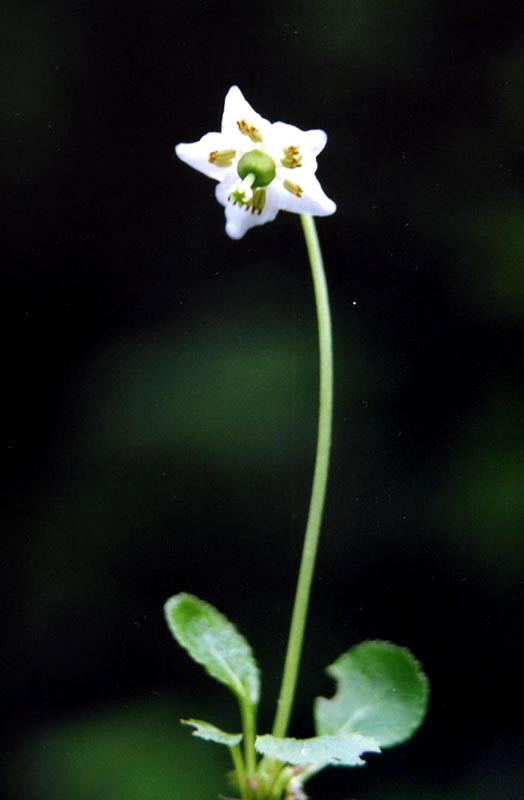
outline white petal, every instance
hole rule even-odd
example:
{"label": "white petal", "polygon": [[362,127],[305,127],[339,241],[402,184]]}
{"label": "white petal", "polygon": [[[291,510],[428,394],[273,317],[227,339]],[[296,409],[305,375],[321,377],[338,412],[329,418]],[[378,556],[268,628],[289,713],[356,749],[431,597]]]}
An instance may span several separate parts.
{"label": "white petal", "polygon": [[[297,170],[279,170],[277,177],[272,185],[278,184],[279,197],[278,201],[280,209],[295,213],[303,213],[318,216],[325,216],[333,214],[336,210],[336,205],[324,192],[317,178],[314,174]],[[290,179],[301,188],[303,193],[300,197],[285,188],[284,183],[289,173],[293,173]]]}
{"label": "white petal", "polygon": [[182,143],[177,145],[175,149],[176,155],[185,163],[209,177],[219,181],[221,181],[229,174],[235,171],[234,161],[232,166],[228,167],[221,167],[209,161],[209,156],[211,152],[218,150],[224,150],[235,149],[234,144],[221,134],[212,132],[204,135],[199,141],[192,143]]}
{"label": "white petal", "polygon": [[273,191],[273,184],[268,189],[266,195],[266,202],[261,214],[253,214],[249,209],[235,205],[227,200],[233,187],[238,180],[238,176],[230,176],[215,188],[215,193],[218,201],[225,207],[226,227],[226,232],[231,238],[236,240],[241,239],[250,228],[261,225],[274,220],[278,213],[279,207],[278,201],[279,197],[278,192]]}
{"label": "white petal", "polygon": [[[295,126],[281,122],[277,122],[272,125],[271,134],[271,154],[277,164],[281,164],[285,148],[292,146],[299,147],[300,165],[289,171],[289,180],[299,182],[298,177],[302,171],[316,172],[317,166],[316,157],[325,146],[327,139],[326,132],[318,130],[303,131]],[[290,174],[294,172],[294,178]]]}
{"label": "white petal", "polygon": [[272,137],[278,140],[279,147],[287,147],[291,145],[297,145],[307,150],[309,154],[316,156],[322,151],[326,144],[327,140],[327,134],[322,130],[317,129],[304,131],[297,127],[283,122],[275,122],[272,126]]}
{"label": "white petal", "polygon": [[325,147],[327,140],[327,134],[323,130],[317,129],[313,129],[305,132],[304,134],[307,146],[316,157]]}
{"label": "white petal", "polygon": [[229,141],[235,141],[238,147],[243,148],[244,152],[256,148],[257,143],[252,141],[249,136],[243,134],[239,131],[238,122],[244,121],[259,131],[264,141],[269,134],[271,127],[271,123],[256,112],[244,97],[241,91],[237,86],[233,86],[229,90],[225,98],[221,129],[223,135],[227,136]]}

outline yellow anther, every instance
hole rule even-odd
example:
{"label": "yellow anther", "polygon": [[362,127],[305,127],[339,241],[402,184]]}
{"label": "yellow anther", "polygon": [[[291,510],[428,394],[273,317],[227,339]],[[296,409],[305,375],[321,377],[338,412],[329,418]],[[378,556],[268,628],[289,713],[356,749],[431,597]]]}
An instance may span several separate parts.
{"label": "yellow anther", "polygon": [[209,162],[216,165],[220,167],[227,167],[231,166],[236,154],[235,150],[229,149],[231,150],[223,150],[219,151],[217,150],[210,152],[208,158]]}
{"label": "yellow anther", "polygon": [[302,156],[299,151],[299,146],[290,145],[289,147],[283,148],[284,156],[281,160],[281,163],[284,167],[292,169],[302,166]]}
{"label": "yellow anther", "polygon": [[253,142],[262,142],[263,138],[261,132],[253,125],[251,125],[244,119],[237,121],[237,125],[240,132],[245,135],[249,137]]}
{"label": "yellow anther", "polygon": [[285,189],[296,196],[300,198],[303,194],[303,189],[297,184],[291,182],[285,179],[283,183]]}

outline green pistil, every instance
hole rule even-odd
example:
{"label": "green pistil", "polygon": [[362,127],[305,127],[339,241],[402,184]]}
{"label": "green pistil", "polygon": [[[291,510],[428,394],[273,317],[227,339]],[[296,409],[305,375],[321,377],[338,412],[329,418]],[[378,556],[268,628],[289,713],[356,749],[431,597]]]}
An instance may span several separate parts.
{"label": "green pistil", "polygon": [[276,173],[276,165],[272,158],[264,152],[260,150],[253,150],[245,153],[240,159],[237,166],[237,172],[241,179],[246,178],[250,174],[254,176],[254,181],[252,185],[255,188],[260,188],[269,185],[275,177]]}

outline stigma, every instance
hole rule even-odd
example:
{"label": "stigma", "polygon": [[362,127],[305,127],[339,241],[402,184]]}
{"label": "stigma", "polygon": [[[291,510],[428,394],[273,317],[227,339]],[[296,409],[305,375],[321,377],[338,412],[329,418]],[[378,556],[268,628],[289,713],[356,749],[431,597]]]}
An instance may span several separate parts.
{"label": "stigma", "polygon": [[254,173],[249,173],[240,181],[234,185],[227,199],[235,205],[243,206],[247,206],[253,198],[253,192],[252,187],[256,180],[256,177]]}

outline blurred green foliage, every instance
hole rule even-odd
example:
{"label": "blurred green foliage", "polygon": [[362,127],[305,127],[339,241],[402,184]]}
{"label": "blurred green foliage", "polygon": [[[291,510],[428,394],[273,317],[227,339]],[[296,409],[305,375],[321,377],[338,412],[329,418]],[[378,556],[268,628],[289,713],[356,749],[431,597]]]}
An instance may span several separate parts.
{"label": "blurred green foliage", "polygon": [[128,800],[172,800],[176,797],[190,797],[194,800],[210,800],[224,784],[224,771],[230,767],[226,755],[216,748],[195,741],[181,725],[173,712],[175,698],[166,696],[161,700],[131,702],[124,707],[93,711],[88,717],[82,716],[70,722],[57,723],[41,731],[23,747],[13,767],[11,783],[20,796],[52,798],[56,800],[114,800],[119,797]]}
{"label": "blurred green foliage", "polygon": [[286,327],[279,327],[281,320],[271,319],[266,329],[254,331],[241,322],[234,322],[235,308],[229,306],[230,320],[196,320],[184,331],[153,331],[142,334],[139,340],[126,340],[111,347],[91,368],[92,381],[96,383],[97,395],[86,409],[85,446],[115,452],[123,449],[166,451],[176,457],[177,453],[192,461],[219,465],[237,452],[251,469],[267,470],[292,449],[295,457],[301,458],[308,454],[316,429],[316,420],[307,416],[310,405],[308,393],[316,367],[316,355]]}
{"label": "blurred green foliage", "polygon": [[465,238],[470,248],[470,258],[476,254],[479,264],[486,265],[477,279],[476,298],[481,305],[487,318],[502,318],[503,323],[520,326],[524,304],[524,273],[523,264],[524,242],[524,207],[519,196],[515,196],[507,207],[500,203],[478,210],[466,233],[472,233],[471,238]]}
{"label": "blurred green foliage", "polygon": [[521,399],[501,387],[501,395],[489,397],[480,404],[477,413],[463,422],[449,461],[441,495],[437,496],[433,511],[444,523],[449,534],[450,545],[467,561],[476,560],[493,582],[508,586],[508,582],[520,582],[524,565],[524,503],[522,489],[524,482],[524,443],[517,433],[522,428],[523,405]]}

